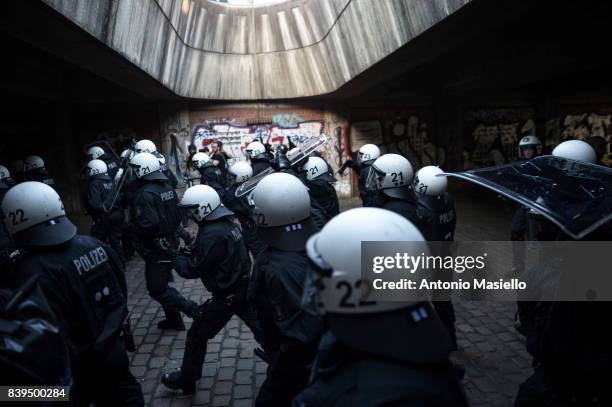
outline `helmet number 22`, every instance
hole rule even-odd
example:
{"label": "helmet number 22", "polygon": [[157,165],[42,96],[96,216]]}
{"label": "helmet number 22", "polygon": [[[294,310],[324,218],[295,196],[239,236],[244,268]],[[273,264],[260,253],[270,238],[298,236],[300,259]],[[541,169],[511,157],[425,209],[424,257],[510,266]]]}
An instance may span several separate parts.
{"label": "helmet number 22", "polygon": [[[340,301],[339,306],[346,308],[355,308],[356,304],[349,301],[353,291],[353,286],[350,282],[346,281],[339,281],[336,285],[336,289],[340,290],[340,289],[344,288],[345,292]],[[376,301],[367,301],[360,299],[358,303],[359,307],[376,305]],[[362,280],[360,279],[354,282],[354,288],[359,291],[362,284]],[[364,294],[367,296],[367,290]]]}
{"label": "helmet number 22", "polygon": [[9,216],[12,220],[12,225],[14,226],[19,224],[28,220],[28,219],[25,215],[23,209],[18,209],[14,212],[9,212]]}

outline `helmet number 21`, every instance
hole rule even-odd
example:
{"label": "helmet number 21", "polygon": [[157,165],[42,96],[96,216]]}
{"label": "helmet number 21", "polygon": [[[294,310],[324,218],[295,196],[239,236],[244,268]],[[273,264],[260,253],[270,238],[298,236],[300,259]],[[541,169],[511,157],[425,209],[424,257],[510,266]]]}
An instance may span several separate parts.
{"label": "helmet number 21", "polygon": [[12,225],[14,226],[28,220],[28,219],[25,215],[23,209],[18,209],[14,212],[9,212],[9,216],[12,220]]}

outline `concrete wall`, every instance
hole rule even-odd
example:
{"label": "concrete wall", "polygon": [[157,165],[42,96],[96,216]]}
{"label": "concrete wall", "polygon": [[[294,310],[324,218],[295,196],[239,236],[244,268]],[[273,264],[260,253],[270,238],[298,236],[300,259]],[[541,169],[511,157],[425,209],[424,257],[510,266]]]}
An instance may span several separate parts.
{"label": "concrete wall", "polygon": [[334,91],[423,32],[464,6],[469,0],[296,0],[265,7],[232,7],[204,0],[42,0],[80,27],[116,51],[178,95],[195,99],[240,100],[280,99],[320,95]]}

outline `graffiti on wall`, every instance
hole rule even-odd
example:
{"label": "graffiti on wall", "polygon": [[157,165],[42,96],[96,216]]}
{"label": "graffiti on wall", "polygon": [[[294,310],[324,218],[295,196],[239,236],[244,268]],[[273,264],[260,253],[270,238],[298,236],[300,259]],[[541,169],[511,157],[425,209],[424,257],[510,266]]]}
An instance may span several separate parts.
{"label": "graffiti on wall", "polygon": [[497,109],[474,109],[466,111],[465,122],[466,128],[463,155],[463,169],[501,164],[514,161],[518,159],[517,145],[520,138],[526,135],[535,135],[534,111],[530,108],[501,108]]}
{"label": "graffiti on wall", "polygon": [[546,126],[546,133],[545,148],[549,151],[556,145],[564,140],[575,139],[587,141],[603,151],[603,163],[611,167],[612,163],[612,154],[611,150],[612,136],[612,106],[604,106],[569,108],[573,111],[547,121]]}
{"label": "graffiti on wall", "polygon": [[203,123],[193,126],[192,133],[192,142],[199,149],[206,147],[212,142],[216,140],[223,142],[224,150],[230,155],[238,160],[247,160],[244,151],[249,143],[257,139],[272,145],[289,144],[289,138],[294,144],[298,145],[307,141],[313,137],[319,136],[324,130],[323,121],[302,121],[296,126],[285,127],[274,123],[268,124],[261,124],[241,126],[226,122],[207,123]]}
{"label": "graffiti on wall", "polygon": [[362,145],[369,143],[376,144],[380,147],[382,153],[394,153],[403,155],[417,168],[429,165],[444,165],[446,158],[445,149],[436,145],[430,137],[427,122],[423,120],[417,115],[407,115],[392,116],[383,118],[384,124],[379,120],[369,120],[353,122],[350,127],[351,151],[355,154]]}

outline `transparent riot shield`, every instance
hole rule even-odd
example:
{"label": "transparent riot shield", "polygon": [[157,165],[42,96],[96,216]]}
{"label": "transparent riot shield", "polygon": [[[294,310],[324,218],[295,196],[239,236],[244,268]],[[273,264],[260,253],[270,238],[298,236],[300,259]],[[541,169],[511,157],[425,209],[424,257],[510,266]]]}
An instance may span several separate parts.
{"label": "transparent riot shield", "polygon": [[445,173],[444,176],[456,177],[480,185],[532,209],[549,220],[574,239],[580,239],[612,219],[612,169],[598,165],[575,161],[553,156],[541,156],[534,159],[497,166],[477,169],[459,173]]}
{"label": "transparent riot shield", "polygon": [[[309,156],[313,152],[319,150],[329,140],[325,134],[320,135],[312,138],[298,146],[300,151],[290,159],[292,165]],[[235,192],[235,196],[240,197],[252,191],[261,180],[266,176],[274,172],[274,169],[270,167],[255,176],[241,185]]]}

